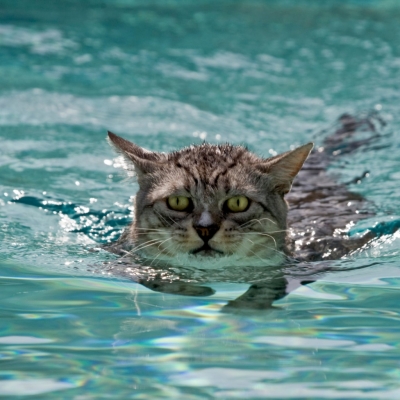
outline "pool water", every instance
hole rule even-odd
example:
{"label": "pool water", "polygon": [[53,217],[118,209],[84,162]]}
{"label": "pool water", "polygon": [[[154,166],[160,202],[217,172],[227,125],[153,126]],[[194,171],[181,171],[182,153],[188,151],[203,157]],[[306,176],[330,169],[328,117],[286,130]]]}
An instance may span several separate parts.
{"label": "pool water", "polygon": [[400,399],[400,233],[386,234],[346,260],[333,263],[343,271],[324,274],[316,282],[300,288],[275,303],[275,307],[264,312],[230,314],[221,312],[225,304],[247,290],[248,284],[228,279],[208,283],[217,292],[211,297],[189,297],[153,292],[102,267],[117,257],[97,248],[103,243],[116,239],[132,217],[131,198],[138,186],[113,165],[115,156],[105,140],[107,129],[154,150],[167,151],[203,141],[240,143],[265,156],[313,140],[319,144],[341,114],[377,111],[386,124],[379,137],[350,155],[339,157],[330,169],[340,182],[351,182],[369,170],[369,176],[348,188],[367,197],[376,216],[354,226],[353,233],[376,227],[381,222],[399,223],[400,217],[400,105],[400,2],[393,0],[310,0],[184,1],[96,0],[55,2],[48,0],[0,1],[0,320],[0,397],[50,399],[232,399],[285,398]]}

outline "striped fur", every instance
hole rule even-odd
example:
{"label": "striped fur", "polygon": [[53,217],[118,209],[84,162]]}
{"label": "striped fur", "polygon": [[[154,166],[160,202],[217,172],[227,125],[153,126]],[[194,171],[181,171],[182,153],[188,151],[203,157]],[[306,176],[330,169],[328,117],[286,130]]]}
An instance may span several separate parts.
{"label": "striped fur", "polygon": [[[147,151],[109,132],[110,142],[125,159],[128,165],[133,166],[139,183],[139,190],[135,199],[135,218],[124,238],[129,244],[128,248],[131,253],[137,252],[154,264],[163,263],[178,265],[188,263],[202,267],[236,265],[276,265],[281,263],[289,253],[286,247],[286,228],[287,206],[284,196],[290,189],[292,181],[300,169],[312,148],[312,144],[308,144],[286,153],[269,159],[260,158],[243,147],[228,144],[220,145],[203,144],[186,148],[167,154]],[[167,207],[166,199],[171,195],[189,197],[193,203],[193,209],[188,212],[174,211]],[[224,205],[229,198],[240,195],[246,196],[251,202],[246,212],[228,213]],[[208,243],[210,248],[197,252],[205,243],[194,228],[199,225],[217,227],[217,231]]]}

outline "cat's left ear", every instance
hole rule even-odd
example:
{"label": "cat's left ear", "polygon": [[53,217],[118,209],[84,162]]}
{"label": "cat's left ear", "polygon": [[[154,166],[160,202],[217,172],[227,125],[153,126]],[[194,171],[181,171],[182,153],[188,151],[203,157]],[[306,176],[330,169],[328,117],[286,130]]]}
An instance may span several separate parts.
{"label": "cat's left ear", "polygon": [[139,178],[144,175],[152,172],[160,168],[160,165],[166,161],[164,154],[155,152],[148,151],[133,143],[118,136],[111,132],[108,132],[108,138],[110,143],[126,160],[132,162],[135,168],[135,171]]}
{"label": "cat's left ear", "polygon": [[283,195],[290,191],[293,180],[300,170],[310,153],[313,147],[313,143],[309,143],[293,150],[265,160],[265,162],[260,165],[262,171],[267,173],[269,175],[273,189]]}

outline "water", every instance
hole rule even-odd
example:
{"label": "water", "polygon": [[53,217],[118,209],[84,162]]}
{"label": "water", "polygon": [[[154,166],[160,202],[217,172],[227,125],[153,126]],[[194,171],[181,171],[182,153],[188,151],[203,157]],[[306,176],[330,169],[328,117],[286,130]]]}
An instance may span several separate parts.
{"label": "water", "polygon": [[387,123],[379,138],[350,156],[340,157],[330,170],[346,183],[368,171],[369,177],[349,187],[369,199],[377,216],[354,227],[353,233],[377,226],[381,222],[398,223],[400,202],[399,174],[400,4],[396,1],[199,1],[71,0],[60,3],[46,0],[0,1],[0,261],[1,265],[0,396],[11,398],[27,396],[40,399],[124,399],[337,398],[398,399],[400,395],[399,342],[400,234],[388,234],[336,266],[366,266],[357,270],[332,273],[276,302],[273,310],[248,315],[220,313],[225,304],[247,290],[248,285],[236,282],[209,282],[217,293],[207,299],[155,293],[130,281],[101,271],[103,263],[115,259],[114,255],[92,249],[118,236],[131,217],[130,198],[138,187],[113,166],[114,155],[105,140],[107,128],[153,150],[166,151],[200,141],[244,143],[264,156],[312,140],[322,142],[321,130],[329,128],[341,113],[377,110]]}

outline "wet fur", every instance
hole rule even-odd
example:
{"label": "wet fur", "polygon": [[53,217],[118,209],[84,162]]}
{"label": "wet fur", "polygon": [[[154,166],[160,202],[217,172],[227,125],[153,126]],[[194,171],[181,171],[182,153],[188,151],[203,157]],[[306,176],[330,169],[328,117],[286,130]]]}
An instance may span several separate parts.
{"label": "wet fur", "polygon": [[[220,267],[238,265],[281,265],[290,254],[286,245],[287,219],[288,208],[284,197],[290,189],[292,182],[312,148],[312,144],[308,144],[278,156],[266,159],[260,158],[243,147],[228,144],[220,145],[203,144],[167,154],[149,152],[109,132],[110,141],[123,156],[128,166],[133,166],[137,176],[139,188],[135,201],[135,219],[123,239],[130,254],[137,253],[152,264],[184,265],[188,263],[202,267]],[[184,196],[191,199],[192,209],[186,212],[172,210],[167,204],[168,196]],[[228,199],[240,195],[249,199],[249,207],[242,212],[234,213],[226,209],[225,204]],[[212,229],[216,232],[207,243],[198,233],[198,227]],[[209,250],[201,250],[206,245]]]}
{"label": "wet fur", "polygon": [[[344,115],[339,121],[339,128],[324,140],[323,145],[311,154],[293,184],[291,192],[287,194],[288,186],[283,185],[282,179],[268,179],[268,162],[248,152],[243,148],[229,145],[222,147],[205,144],[196,148],[198,158],[193,162],[193,147],[166,156],[140,150],[144,164],[134,158],[140,189],[136,199],[136,220],[123,234],[118,242],[108,245],[107,249],[123,256],[119,262],[123,269],[122,275],[126,275],[153,290],[170,293],[193,296],[207,296],[213,293],[213,289],[184,282],[214,281],[213,273],[210,269],[205,280],[201,272],[206,264],[218,269],[231,261],[239,270],[240,278],[236,281],[259,282],[251,285],[248,291],[225,306],[224,311],[269,308],[272,303],[303,283],[309,283],[318,271],[317,263],[310,273],[308,265],[296,264],[296,260],[311,261],[337,259],[366,243],[375,236],[370,232],[355,241],[347,236],[348,227],[361,219],[373,215],[367,202],[360,196],[349,191],[345,185],[338,184],[327,172],[327,168],[334,158],[344,153],[349,153],[376,137],[375,124],[380,122],[371,117],[359,118]],[[172,216],[154,219],[150,210],[158,200],[177,190],[192,196],[200,193],[202,199],[213,199],[236,194],[235,188],[256,195],[253,188],[259,186],[267,189],[268,196],[256,199],[262,208],[254,210],[254,214],[246,220],[231,221],[238,225],[249,223],[253,218],[256,222],[246,234],[269,233],[274,239],[261,235],[262,246],[272,247],[273,240],[276,249],[284,256],[273,259],[270,254],[271,265],[283,265],[277,269],[270,266],[267,270],[253,270],[236,266],[245,258],[232,253],[225,261],[221,256],[203,259],[189,255],[176,257],[180,264],[188,267],[195,264],[195,260],[200,261],[200,273],[192,269],[183,269],[179,272],[166,266],[159,269],[157,259],[149,257],[149,262],[142,267],[127,260],[139,245],[146,246],[145,241],[162,239],[148,229],[167,229],[182,222]],[[155,174],[153,162],[164,162],[167,156],[175,167],[164,165],[162,169],[162,177]],[[371,132],[371,138],[362,141],[352,140],[353,135],[360,130]],[[201,213],[193,216],[184,229],[188,230]],[[261,247],[261,264],[269,265]],[[218,221],[229,233],[229,221]],[[154,174],[146,181],[145,172],[146,168]],[[132,157],[124,153],[125,160],[132,165]],[[287,199],[290,205],[289,211],[283,197]],[[159,242],[154,246],[149,241],[160,253]],[[195,164],[188,169],[188,161]],[[217,272],[217,281],[222,277]],[[223,154],[222,161],[217,155]]]}

